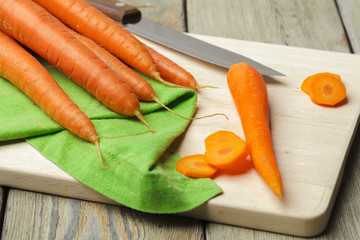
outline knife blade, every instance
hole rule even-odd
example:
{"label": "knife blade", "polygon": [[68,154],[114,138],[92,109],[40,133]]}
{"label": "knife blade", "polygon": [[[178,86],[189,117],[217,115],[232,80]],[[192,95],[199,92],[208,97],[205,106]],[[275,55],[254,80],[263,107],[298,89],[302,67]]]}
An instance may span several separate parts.
{"label": "knife blade", "polygon": [[220,47],[213,45],[184,33],[165,26],[141,16],[141,12],[136,7],[125,4],[115,0],[87,0],[88,2],[118,23],[122,25],[131,32],[135,34],[175,50],[204,61],[213,64],[226,68],[228,68],[232,65],[241,62],[245,62],[258,70],[261,74],[271,76],[283,76],[285,75],[262,64],[242,55],[232,52]]}

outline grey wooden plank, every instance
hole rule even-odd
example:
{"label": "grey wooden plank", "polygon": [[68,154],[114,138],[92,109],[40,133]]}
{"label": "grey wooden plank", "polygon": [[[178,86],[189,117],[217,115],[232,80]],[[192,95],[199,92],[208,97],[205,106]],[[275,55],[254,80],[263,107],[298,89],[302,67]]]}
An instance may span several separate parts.
{"label": "grey wooden plank", "polygon": [[159,239],[159,235],[163,239],[203,239],[203,227],[201,222],[196,220],[170,215],[157,215],[139,212],[123,207],[78,200],[21,190],[11,189],[8,195],[8,200],[1,239],[100,239]]}
{"label": "grey wooden plank", "polygon": [[0,216],[2,216],[3,204],[5,202],[3,198],[4,198],[4,191],[2,187],[0,185]]}
{"label": "grey wooden plank", "polygon": [[0,235],[1,237],[1,232],[3,220],[4,214],[4,209],[5,201],[6,201],[4,193],[4,189],[0,186]]}
{"label": "grey wooden plank", "polygon": [[335,1],[337,2],[339,9],[347,34],[352,46],[353,52],[359,54],[360,52],[360,1],[356,0],[339,0]]}
{"label": "grey wooden plank", "polygon": [[237,0],[239,1],[227,0],[220,1],[214,0],[187,0],[187,13],[188,31],[194,33],[246,40],[302,47],[344,52],[349,52],[349,49],[344,30],[334,0],[319,0],[315,1],[307,0],[294,0],[290,1],[276,0]]}

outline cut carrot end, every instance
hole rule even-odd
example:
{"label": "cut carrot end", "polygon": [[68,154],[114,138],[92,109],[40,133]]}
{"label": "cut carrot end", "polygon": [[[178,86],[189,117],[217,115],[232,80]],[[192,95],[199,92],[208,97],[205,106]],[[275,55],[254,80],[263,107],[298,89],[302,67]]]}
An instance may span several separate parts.
{"label": "cut carrot end", "polygon": [[213,114],[200,117],[186,117],[179,114],[175,112],[160,101],[157,97],[153,96],[153,100],[163,107],[164,108],[174,114],[184,119],[191,120],[196,120],[205,118],[212,117],[219,115],[225,116],[227,119],[228,121],[229,119],[226,114],[221,113],[217,113]]}
{"label": "cut carrot end", "polygon": [[205,153],[205,160],[210,164],[220,169],[227,169],[232,167],[235,165],[240,165],[242,161],[244,161],[249,154],[250,153],[249,148],[246,142],[242,140],[224,140],[214,145],[209,149]]}
{"label": "cut carrot end", "polygon": [[139,111],[136,111],[135,114],[136,117],[148,127],[151,131],[151,132],[155,133],[155,131],[147,122],[143,116]]}
{"label": "cut carrot end", "polygon": [[176,171],[186,176],[194,178],[208,178],[212,176],[216,173],[218,169],[215,167],[207,163],[203,154],[194,154],[196,155],[192,155],[181,158],[176,164]]}

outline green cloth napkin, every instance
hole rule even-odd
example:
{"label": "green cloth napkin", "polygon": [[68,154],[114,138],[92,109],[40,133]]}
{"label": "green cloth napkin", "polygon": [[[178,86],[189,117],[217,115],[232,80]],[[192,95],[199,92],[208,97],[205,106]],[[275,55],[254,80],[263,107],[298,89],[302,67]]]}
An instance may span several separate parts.
{"label": "green cloth napkin", "polygon": [[[148,122],[157,132],[119,138],[100,138],[100,145],[104,164],[109,165],[124,160],[119,166],[107,169],[101,167],[96,150],[93,144],[81,139],[64,129],[45,114],[41,109],[9,82],[0,78],[0,141],[24,138],[43,155],[77,180],[107,197],[124,205],[137,210],[154,213],[176,213],[190,210],[202,204],[208,200],[221,193],[221,189],[210,179],[192,179],[175,172],[175,165],[180,156],[166,150],[173,140],[185,131],[190,121],[181,118],[165,110],[155,103],[141,103],[141,111]],[[69,96],[92,120],[97,130],[99,136],[118,136],[143,132],[149,130],[144,124],[135,118],[125,118],[109,110],[88,93],[46,62],[42,62],[59,84]],[[169,87],[141,75],[152,84],[159,99],[175,111],[183,116],[192,117],[196,107],[197,95],[195,91],[183,88]]]}

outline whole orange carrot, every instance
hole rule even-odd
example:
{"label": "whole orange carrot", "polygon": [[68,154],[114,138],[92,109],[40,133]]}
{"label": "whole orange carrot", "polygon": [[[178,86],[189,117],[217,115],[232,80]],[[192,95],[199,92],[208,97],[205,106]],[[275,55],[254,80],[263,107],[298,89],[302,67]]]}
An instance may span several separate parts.
{"label": "whole orange carrot", "polygon": [[12,83],[23,92],[49,115],[51,118],[74,134],[86,140],[95,144],[98,144],[98,136],[92,122],[67,95],[56,82],[45,68],[29,53],[10,37],[1,31],[0,32],[0,75]]}
{"label": "whole orange carrot", "polygon": [[156,64],[142,43],[133,36],[130,32],[87,2],[84,0],[33,0],[35,1],[57,17],[66,24],[81,34],[91,39],[106,49],[129,65],[141,72],[158,80],[162,81],[160,74],[157,69]]}
{"label": "whole orange carrot", "polygon": [[90,39],[71,30],[70,30],[72,34],[91,50],[112,69],[119,75],[119,79],[127,83],[131,87],[138,98],[142,101],[154,101],[169,111],[182,118],[191,120],[200,119],[217,115],[225,115],[223,114],[213,114],[205,116],[192,118],[193,117],[185,117],[175,112],[161,102],[157,96],[151,84],[118,59],[105,49],[98,45]]}
{"label": "whole orange carrot", "polygon": [[153,130],[146,122],[140,112],[140,104],[135,94],[127,84],[119,80],[118,75],[111,69],[95,54],[71,34],[66,26],[44,9],[36,3],[30,0],[14,0],[10,1],[0,1],[0,29],[17,40],[42,57],[56,67],[98,99],[102,103],[113,111],[126,116],[136,116],[146,124],[149,128]]}
{"label": "whole orange carrot", "polygon": [[139,75],[132,69],[130,68],[119,59],[117,58],[105,49],[100,46],[90,39],[76,32],[69,29],[74,36],[91,50],[106,64],[118,74],[120,79],[128,84],[133,89],[139,100],[144,101],[153,101],[156,96],[155,92],[151,84]]}
{"label": "whole orange carrot", "polygon": [[228,85],[241,120],[246,140],[250,148],[250,153],[254,166],[257,171],[269,186],[272,191],[281,199],[282,193],[282,183],[280,173],[277,164],[273,149],[272,140],[269,123],[269,112],[267,88],[264,80],[261,74],[253,67],[245,63],[239,63],[230,67],[227,77]]}

